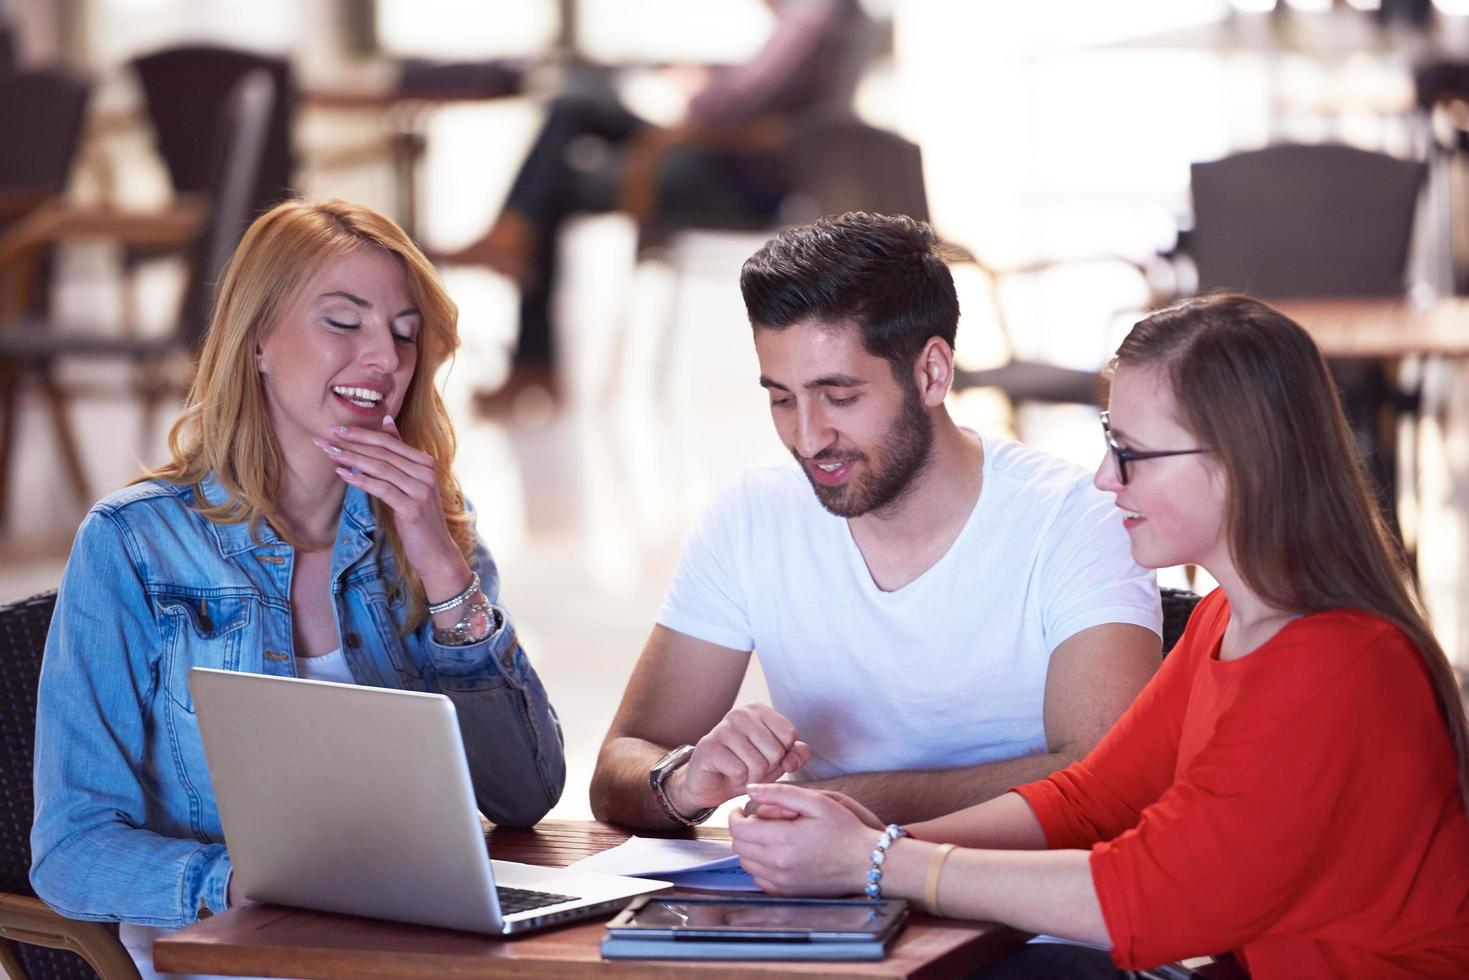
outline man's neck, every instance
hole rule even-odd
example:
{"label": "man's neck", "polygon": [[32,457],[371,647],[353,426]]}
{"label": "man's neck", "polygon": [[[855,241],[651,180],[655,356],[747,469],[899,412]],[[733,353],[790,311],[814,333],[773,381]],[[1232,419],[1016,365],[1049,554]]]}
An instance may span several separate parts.
{"label": "man's neck", "polygon": [[891,505],[847,521],[877,586],[886,590],[898,588],[922,574],[947,552],[972,513],[981,491],[984,450],[979,437],[957,427],[944,411],[935,419],[932,451],[927,467],[917,476],[909,492]]}

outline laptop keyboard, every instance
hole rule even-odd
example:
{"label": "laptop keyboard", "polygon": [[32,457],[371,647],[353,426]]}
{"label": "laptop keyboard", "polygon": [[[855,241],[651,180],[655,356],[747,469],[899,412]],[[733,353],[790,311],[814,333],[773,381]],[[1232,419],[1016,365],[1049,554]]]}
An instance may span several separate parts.
{"label": "laptop keyboard", "polygon": [[502,916],[571,901],[577,900],[577,896],[566,895],[502,886],[496,886]]}

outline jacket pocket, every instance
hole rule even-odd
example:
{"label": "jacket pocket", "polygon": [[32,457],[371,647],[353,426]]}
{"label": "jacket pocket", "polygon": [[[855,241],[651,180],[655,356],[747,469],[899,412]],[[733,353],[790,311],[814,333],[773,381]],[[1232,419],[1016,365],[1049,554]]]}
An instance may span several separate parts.
{"label": "jacket pocket", "polygon": [[424,670],[414,654],[411,632],[406,635],[401,631],[407,615],[407,601],[395,588],[385,587],[382,580],[373,580],[360,585],[360,594],[372,622],[374,639],[378,643],[387,666],[394,671],[403,687],[412,690],[422,689]]}
{"label": "jacket pocket", "polygon": [[180,707],[191,714],[195,711],[188,683],[190,669],[196,666],[239,671],[242,667],[242,643],[252,618],[254,602],[248,597],[236,595],[202,595],[167,593],[154,596],[165,641],[163,683],[170,698]]}

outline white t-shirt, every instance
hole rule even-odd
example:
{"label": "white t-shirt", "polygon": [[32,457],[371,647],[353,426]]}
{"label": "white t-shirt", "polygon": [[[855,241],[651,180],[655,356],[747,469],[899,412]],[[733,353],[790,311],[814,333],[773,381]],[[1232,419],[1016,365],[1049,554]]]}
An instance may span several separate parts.
{"label": "white t-shirt", "polygon": [[770,687],[773,707],[791,720],[814,754],[796,778],[823,779],[843,773],[966,766],[1046,751],[1042,700],[1050,652],[1081,630],[1108,623],[1136,624],[1159,633],[1162,615],[1154,575],[1133,562],[1120,512],[1080,468],[1012,441],[984,438],[983,481],[977,504],[949,551],[916,580],[891,593],[876,587],[845,520],[824,510],[795,461],[742,470],[731,479],[686,538],[680,562],[656,621],[667,628],[727,648],[756,651]]}

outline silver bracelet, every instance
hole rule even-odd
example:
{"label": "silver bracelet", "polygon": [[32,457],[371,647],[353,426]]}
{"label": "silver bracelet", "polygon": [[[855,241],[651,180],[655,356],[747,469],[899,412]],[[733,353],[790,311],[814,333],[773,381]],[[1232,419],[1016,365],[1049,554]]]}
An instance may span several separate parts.
{"label": "silver bracelet", "polygon": [[467,588],[460,593],[445,601],[435,604],[428,605],[427,610],[430,615],[434,615],[451,610],[461,605],[474,595],[480,589],[480,578],[477,571],[472,571],[472,578]]}
{"label": "silver bracelet", "polygon": [[479,593],[478,597],[470,601],[465,607],[460,619],[452,626],[446,629],[435,626],[431,629],[434,642],[444,646],[461,646],[482,641],[497,630],[500,624],[498,613],[483,594]]}

